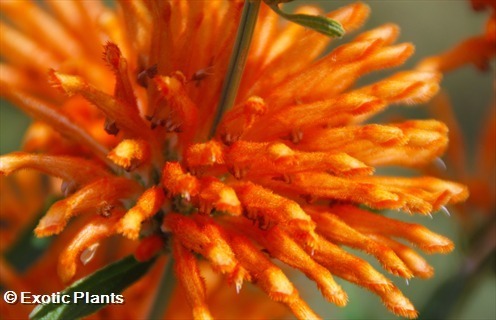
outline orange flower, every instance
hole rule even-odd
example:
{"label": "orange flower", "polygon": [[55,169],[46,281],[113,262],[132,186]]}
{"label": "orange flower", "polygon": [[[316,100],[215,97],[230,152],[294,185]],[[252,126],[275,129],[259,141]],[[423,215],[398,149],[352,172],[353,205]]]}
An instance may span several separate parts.
{"label": "orange flower", "polygon": [[[447,150],[447,159],[453,170],[448,172],[450,176],[455,177],[468,185],[472,195],[466,203],[459,206],[459,212],[465,213],[463,226],[467,229],[475,226],[470,226],[475,220],[473,215],[468,216],[467,212],[469,207],[471,212],[478,210],[487,215],[492,215],[496,206],[496,185],[495,181],[496,169],[496,101],[492,101],[487,114],[486,123],[482,125],[481,135],[475,156],[474,170],[468,170],[469,160],[465,149],[463,133],[453,111],[449,97],[446,92],[440,92],[432,101],[432,113],[447,124],[450,129],[449,138],[452,142]],[[419,65],[420,69],[432,71],[447,72],[461,68],[469,64],[473,64],[484,71],[489,67],[490,63],[496,56],[496,5],[493,1],[477,0],[471,0],[472,5],[475,10],[481,10],[487,8],[491,8],[491,13],[485,27],[483,34],[468,38],[442,54],[424,59]]]}
{"label": "orange flower", "polygon": [[[98,2],[74,2],[46,1],[53,15],[27,1],[1,1],[2,13],[11,21],[0,28],[2,55],[7,62],[1,65],[2,96],[42,122],[43,139],[34,129],[27,137],[27,151],[0,157],[0,171],[4,176],[28,167],[62,179],[66,197],[52,205],[34,230],[39,237],[60,234],[76,216],[89,216],[65,247],[58,263],[58,272],[63,281],[71,281],[81,264],[77,259],[87,249],[116,233],[133,240],[142,239],[135,256],[146,260],[164,248],[174,256],[176,274],[195,318],[222,316],[216,308],[209,309],[208,291],[196,253],[206,259],[217,273],[224,274],[239,292],[244,281],[256,283],[271,299],[286,305],[299,319],[317,318],[274,259],[299,270],[315,282],[327,300],[343,307],[349,298],[333,278],[333,274],[375,292],[394,314],[412,318],[418,316],[414,307],[392,283],[367,262],[342,249],[340,245],[360,249],[376,257],[388,272],[406,278],[432,276],[433,270],[417,252],[395,239],[400,237],[428,253],[446,253],[453,249],[452,241],[420,225],[407,223],[370,212],[374,209],[393,209],[428,215],[448,204],[463,201],[469,195],[463,185],[430,177],[407,178],[372,175],[376,167],[392,165],[415,167],[427,164],[443,153],[447,143],[447,126],[435,120],[415,120],[390,125],[362,124],[392,103],[413,104],[428,101],[439,89],[440,74],[432,71],[406,70],[364,87],[351,89],[356,80],[369,72],[402,64],[413,52],[412,44],[394,44],[399,29],[390,23],[364,33],[319,59],[330,39],[296,24],[281,25],[275,13],[262,5],[235,106],[225,114],[213,138],[209,136],[243,5],[243,1],[135,1],[119,1],[119,10],[108,9]],[[358,28],[368,15],[368,7],[359,3],[336,10],[326,15],[340,22],[348,32]],[[300,12],[319,14],[315,7],[302,7]],[[27,13],[26,19],[15,19],[20,12]]]}

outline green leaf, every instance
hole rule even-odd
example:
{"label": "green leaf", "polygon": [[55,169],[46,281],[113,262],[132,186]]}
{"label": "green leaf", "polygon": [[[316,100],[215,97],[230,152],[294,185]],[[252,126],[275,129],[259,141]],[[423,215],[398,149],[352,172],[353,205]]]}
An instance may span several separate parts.
{"label": "green leaf", "polygon": [[331,37],[341,37],[344,35],[345,31],[341,24],[337,21],[323,16],[316,16],[304,14],[290,14],[286,13],[279,9],[278,3],[288,1],[275,1],[265,0],[268,5],[278,14],[288,20],[302,26],[310,28],[318,32]]}
{"label": "green leaf", "polygon": [[[108,303],[90,303],[92,299],[96,299],[97,295],[100,302],[105,299],[104,294],[115,302],[119,300],[116,296],[144,275],[153,264],[155,259],[145,262],[138,262],[132,255],[107,266],[84,278],[77,281],[60,293],[60,296],[67,295],[70,302],[65,304],[57,303],[42,304],[37,306],[30,315],[30,319],[37,320],[78,319],[93,313],[107,305]],[[81,293],[85,294],[80,300]]]}

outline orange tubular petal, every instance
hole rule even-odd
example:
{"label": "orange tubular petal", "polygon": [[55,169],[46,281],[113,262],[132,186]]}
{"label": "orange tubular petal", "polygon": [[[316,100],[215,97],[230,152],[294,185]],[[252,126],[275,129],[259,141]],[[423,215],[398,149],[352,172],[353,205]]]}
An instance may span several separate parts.
{"label": "orange tubular petal", "polygon": [[329,152],[322,152],[302,153],[298,152],[300,165],[304,168],[304,171],[325,171],[337,176],[346,177],[366,175],[373,174],[374,168],[366,165],[366,164],[344,152],[335,153]]}
{"label": "orange tubular petal", "polygon": [[135,48],[136,52],[149,52],[151,39],[152,27],[151,14],[143,1],[134,1],[118,0],[119,5],[122,9],[124,17],[124,21],[126,24],[126,29],[129,33],[131,43],[135,44]]}
{"label": "orange tubular petal", "polygon": [[[379,40],[374,41],[366,40],[363,46],[355,49],[357,54],[361,54],[356,61],[346,61],[349,59],[344,59],[343,63],[339,62],[328,70],[321,70],[320,73],[324,72],[327,76],[321,75],[321,81],[314,81],[303,86],[309,89],[301,91],[307,95],[300,94],[296,97],[304,101],[316,102],[341,94],[348,88],[361,76],[370,72],[403,64],[406,59],[413,54],[413,46],[410,44],[402,44],[386,47],[382,47],[382,42]],[[348,49],[338,53],[339,56],[347,54]],[[328,57],[340,59],[332,54]],[[316,95],[311,97],[312,93]]]}
{"label": "orange tubular petal", "polygon": [[162,184],[165,189],[169,193],[173,196],[179,195],[183,197],[189,201],[191,197],[195,197],[199,191],[199,180],[195,177],[184,171],[181,166],[178,162],[167,162],[164,166],[162,173]]}
{"label": "orange tubular petal", "polygon": [[0,91],[1,96],[4,97],[28,114],[41,121],[45,122],[64,136],[76,142],[89,148],[97,156],[102,159],[106,160],[107,149],[91,136],[83,129],[77,125],[58,109],[52,106],[34,98],[24,92],[12,88],[0,81],[2,88]]}
{"label": "orange tubular petal", "polygon": [[339,150],[372,166],[401,164],[402,165],[424,165],[440,155],[445,151],[448,141],[447,128],[443,123],[432,120],[424,120],[420,121],[409,121],[399,124],[385,126],[373,124],[369,125],[323,129],[318,127],[303,131],[303,138],[296,147],[310,151]]}
{"label": "orange tubular petal", "polygon": [[319,263],[326,267],[332,274],[366,288],[381,296],[385,293],[387,293],[393,285],[390,281],[377,271],[367,262],[345,251],[338,246],[330,242],[319,236],[316,247],[309,253],[313,253],[313,258]]}
{"label": "orange tubular petal", "polygon": [[90,6],[86,2],[81,2],[74,3],[66,1],[46,0],[46,3],[57,17],[57,20],[63,24],[72,33],[77,35],[77,40],[84,45],[84,48],[88,54],[86,59],[91,59],[91,57],[99,57],[101,52],[101,42],[93,40],[98,38],[98,25],[92,18],[95,17],[99,17],[103,14],[104,6],[100,1],[92,1]]}
{"label": "orange tubular petal", "polygon": [[116,78],[116,82],[114,94],[115,98],[126,105],[131,107],[136,110],[138,110],[136,99],[131,83],[128,73],[128,65],[126,59],[122,55],[120,50],[118,46],[112,42],[108,42],[105,46],[104,51],[104,56],[105,60],[109,65],[114,73]]}
{"label": "orange tubular petal", "polygon": [[52,205],[46,214],[40,221],[35,230],[36,235],[42,237],[60,233],[64,228],[70,218],[84,211],[92,209],[97,209],[102,215],[107,216],[118,200],[128,198],[140,191],[141,188],[135,181],[124,178],[102,178],[88,184],[67,198],[59,201]]}
{"label": "orange tubular petal", "polygon": [[194,319],[200,319],[204,320],[213,319],[208,308],[206,301],[206,296],[205,281],[201,275],[196,258],[194,256],[190,251],[181,245],[181,241],[174,239],[173,242],[173,255],[175,260],[174,267],[175,272],[180,284],[183,286],[186,297],[189,304],[191,306]]}
{"label": "orange tubular petal", "polygon": [[[352,123],[362,122],[384,108],[391,103],[403,103],[408,104],[425,102],[437,93],[439,86],[440,75],[432,72],[411,71],[396,74],[387,79],[366,87],[342,94],[333,98],[307,104],[296,104],[271,113],[259,120],[246,137],[257,139],[265,139],[286,137],[293,129],[303,129],[308,127],[329,126],[337,126]],[[393,50],[390,55],[399,54]]]}
{"label": "orange tubular petal", "polygon": [[389,310],[398,315],[405,315],[410,318],[416,317],[416,312],[414,307],[408,299],[388,280],[384,276],[378,272],[369,264],[366,261],[349,254],[337,246],[323,239],[319,239],[317,247],[314,252],[313,258],[319,263],[326,267],[334,274],[358,285],[367,288],[379,296]]}
{"label": "orange tubular petal", "polygon": [[142,222],[151,217],[158,211],[163,204],[165,199],[162,188],[155,186],[145,191],[140,197],[134,207],[130,209],[118,223],[117,231],[127,237],[134,240],[138,238]]}
{"label": "orange tubular petal", "polygon": [[[335,94],[342,91],[352,83],[354,79],[348,80],[339,86],[339,90],[335,91],[336,84],[324,90],[324,86],[319,86],[323,81],[327,83],[327,79],[332,72],[340,72],[342,68],[347,69],[355,69],[360,60],[368,56],[382,47],[394,41],[398,33],[398,28],[393,25],[387,25],[362,34],[363,37],[359,36],[356,40],[350,43],[342,45],[337,48],[330,54],[318,61],[314,63],[309,67],[301,72],[285,79],[280,85],[275,87],[271,82],[269,87],[274,88],[271,92],[267,100],[273,111],[295,102],[295,93],[298,95],[296,101],[310,102],[326,99]],[[405,59],[396,62],[400,65]],[[334,88],[330,93],[329,88]],[[341,80],[346,79],[346,77],[342,77]],[[315,89],[319,87],[319,92]]]}
{"label": "orange tubular petal", "polygon": [[414,307],[411,303],[401,292],[397,287],[393,287],[387,294],[382,297],[383,302],[388,309],[395,314],[399,316],[411,319],[414,319],[418,317],[418,313]]}
{"label": "orange tubular petal", "polygon": [[[374,147],[379,150],[390,146],[394,146],[403,145],[405,141],[404,135],[401,129],[395,126],[390,126],[371,124],[362,126],[351,126],[332,128],[327,129],[317,128],[310,130],[304,132],[303,139],[298,143],[297,147],[306,150],[329,150],[338,149],[349,154],[356,153],[363,148],[363,145],[368,142],[370,147]],[[361,147],[355,147],[356,142]]]}
{"label": "orange tubular petal", "polygon": [[119,128],[124,130],[134,137],[141,137],[145,139],[149,139],[150,131],[141,117],[138,110],[134,107],[118,100],[112,96],[99,90],[87,82],[82,77],[64,74],[51,70],[49,76],[53,86],[57,87],[70,96],[80,94],[86,99],[106,114],[108,118],[116,123]]}
{"label": "orange tubular petal", "polygon": [[420,70],[433,71],[448,72],[458,68],[461,66],[472,63],[478,68],[485,71],[488,68],[491,57],[496,54],[496,48],[494,42],[489,41],[483,36],[476,36],[468,39],[462,42],[455,47],[442,54],[424,59],[420,63],[417,67]]}
{"label": "orange tubular petal", "polygon": [[[238,27],[238,22],[241,16],[243,2],[228,2],[226,7],[221,11],[222,3],[209,2],[206,9],[209,14],[203,15],[203,19],[202,24],[198,24],[193,28],[189,29],[189,32],[199,33],[195,37],[199,48],[203,48],[203,52],[208,52],[208,54],[198,55],[196,50],[190,51],[190,70],[198,71],[210,65],[215,67],[213,75],[209,76],[204,82],[208,84],[207,90],[197,91],[193,94],[194,101],[201,101],[202,106],[199,110],[200,128],[206,137],[218,101],[225,73],[227,69],[229,57]],[[205,25],[214,25],[224,31],[220,33],[209,27],[202,27]],[[182,57],[177,57],[178,60],[182,60]],[[185,46],[191,46],[188,42]],[[226,14],[221,14],[223,10]]]}
{"label": "orange tubular petal", "polygon": [[297,163],[295,152],[287,146],[281,143],[255,143],[243,141],[238,141],[228,148],[225,153],[225,161],[227,166],[232,169],[236,178],[244,178],[252,167],[254,173],[260,175],[267,175],[271,173],[274,175],[279,175],[290,167],[295,167]]}
{"label": "orange tubular petal", "polygon": [[373,239],[379,243],[386,246],[390,247],[403,261],[413,273],[414,276],[419,277],[425,279],[432,277],[434,274],[434,269],[418,254],[412,249],[407,246],[386,237],[376,234],[368,234],[368,237]]}
{"label": "orange tubular petal", "polygon": [[393,103],[416,104],[425,102],[432,98],[439,90],[439,82],[441,78],[441,74],[434,72],[412,71],[406,71],[397,73],[390,77],[369,86],[359,89],[359,91],[383,99],[389,103]]}
{"label": "orange tubular petal", "polygon": [[210,218],[203,218],[197,215],[193,216],[194,220],[179,214],[170,213],[165,216],[163,227],[167,230],[171,230],[175,238],[183,244],[187,248],[200,254],[209,260],[215,269],[223,273],[228,273],[232,281],[234,281],[238,290],[241,288],[243,280],[248,276],[245,269],[240,266],[225,237],[220,228]]}
{"label": "orange tubular petal", "polygon": [[363,32],[354,39],[352,43],[371,40],[380,40],[383,45],[388,45],[392,43],[396,40],[399,35],[400,31],[398,26],[392,23],[387,23],[374,29]]}
{"label": "orange tubular petal", "polygon": [[267,189],[249,182],[234,184],[233,186],[243,206],[247,218],[258,223],[259,228],[265,229],[279,224],[284,228],[288,228],[293,231],[297,230],[308,237],[310,246],[313,237],[313,233],[315,226],[309,215],[306,214],[297,203],[274,193]]}
{"label": "orange tubular petal", "polygon": [[385,102],[370,95],[366,95],[356,92],[350,92],[327,100],[323,100],[309,104],[296,104],[288,107],[273,115],[268,115],[260,120],[247,134],[247,139],[269,141],[274,139],[287,138],[289,137],[294,143],[298,143],[301,139],[295,138],[293,132],[313,127],[335,126],[344,124],[350,122],[356,115],[366,113],[371,113],[386,106]]}
{"label": "orange tubular petal", "polygon": [[229,242],[241,265],[249,272],[253,282],[268,294],[271,299],[276,301],[280,301],[287,305],[293,312],[298,319],[317,319],[319,318],[299,296],[298,292],[280,268],[275,265],[263,254],[245,237],[233,234],[229,234]]}
{"label": "orange tubular petal", "polygon": [[187,166],[190,171],[195,172],[204,168],[216,165],[222,165],[225,163],[224,156],[225,150],[225,146],[221,143],[215,140],[211,140],[207,142],[192,145],[186,150],[185,161]]}
{"label": "orange tubular petal", "polygon": [[46,99],[52,99],[56,102],[60,98],[55,90],[51,90],[51,88],[46,81],[46,74],[35,75],[24,68],[15,66],[7,63],[5,61],[0,63],[0,82],[2,86],[11,87],[25,92],[29,92],[38,97]]}
{"label": "orange tubular petal", "polygon": [[251,97],[246,101],[234,107],[233,109],[226,112],[220,125],[217,131],[219,136],[225,144],[229,145],[243,137],[243,134],[250,128],[251,128],[256,121],[258,119],[266,113],[267,107],[262,98],[254,96],[256,97]]}
{"label": "orange tubular petal", "polygon": [[238,141],[228,148],[225,153],[225,162],[228,167],[231,168],[237,178],[246,177],[268,176],[290,180],[290,174],[295,173],[313,171],[326,171],[338,176],[347,176],[367,174],[371,174],[373,169],[344,153],[324,152],[303,152],[294,150],[282,143],[258,143],[254,142]]}
{"label": "orange tubular petal", "polygon": [[[1,56],[11,63],[24,69],[30,69],[41,74],[46,73],[48,66],[58,66],[59,63],[53,53],[48,50],[43,46],[36,43],[31,39],[27,37],[23,34],[17,31],[6,24],[0,22],[0,46],[2,49]],[[36,51],[36,55],[32,53]]]}
{"label": "orange tubular petal", "polygon": [[288,265],[300,270],[311,279],[316,282],[321,292],[327,300],[339,306],[345,306],[347,302],[348,298],[346,294],[338,284],[334,280],[330,272],[322,266],[314,261],[310,255],[309,255],[289,236],[277,226],[276,226],[263,233],[263,242],[270,254]]}
{"label": "orange tubular petal", "polygon": [[385,187],[372,181],[364,182],[362,176],[354,179],[336,177],[325,173],[319,173],[310,172],[306,173],[292,174],[290,184],[282,182],[270,180],[263,180],[261,184],[270,186],[272,189],[306,197],[332,199],[348,201],[365,204],[370,207],[379,209],[384,208],[391,208],[398,209],[402,207],[404,200],[397,194],[390,191]]}
{"label": "orange tubular petal", "polygon": [[[99,241],[114,234],[116,224],[122,215],[122,211],[115,209],[110,217],[106,217],[96,216],[83,226],[64,249],[60,255],[58,263],[58,274],[63,282],[67,282],[71,280],[76,273],[77,266],[81,263],[84,265],[90,260]],[[87,249],[86,253],[82,252]],[[80,258],[80,262],[76,261]]]}
{"label": "orange tubular petal", "polygon": [[[152,119],[152,121],[164,121],[164,124],[167,131],[176,132],[181,132],[180,138],[183,142],[182,146],[188,146],[193,140],[196,133],[198,120],[198,108],[189,97],[186,91],[185,84],[185,78],[183,74],[177,71],[172,77],[156,76],[154,80],[160,94],[158,99],[162,99],[167,102],[166,107],[160,112],[167,112],[163,119]],[[158,116],[155,113],[154,118]]]}
{"label": "orange tubular petal", "polygon": [[[261,94],[261,91],[267,88],[267,83],[276,84],[281,82],[284,78],[301,70],[321,53],[330,39],[314,32],[308,32],[309,30],[297,24],[288,24],[274,33],[271,41],[271,45],[266,47],[264,53],[264,57],[257,61],[258,65],[254,67],[257,69],[256,79],[259,80],[254,88],[241,85],[252,94]],[[305,6],[297,9],[296,12],[301,14],[320,15],[321,13],[317,7]],[[245,84],[250,80],[252,84],[255,79],[247,78]],[[293,41],[297,39],[300,41]]]}
{"label": "orange tubular petal", "polygon": [[[439,89],[440,74],[431,72],[410,71],[396,74],[386,79],[369,86],[336,96],[332,98],[333,94],[328,93],[326,97],[313,103],[295,104],[292,99],[289,105],[271,112],[257,122],[247,134],[247,138],[260,139],[279,138],[285,136],[294,128],[316,127],[320,125],[336,126],[351,123],[361,122],[381,110],[391,103],[403,103],[408,104],[425,102],[433,96]],[[394,60],[398,54],[412,54],[412,47],[407,45],[400,45],[386,49],[387,56],[378,55],[387,62],[387,57]],[[342,77],[349,79],[350,75],[344,75],[337,73],[331,77],[333,85],[324,86],[327,93],[330,88],[336,88],[336,94],[344,90],[339,89],[335,84],[339,82]],[[342,72],[352,72],[348,69],[359,69],[366,66],[351,68],[337,68]],[[326,76],[332,71],[326,70]],[[372,62],[371,66],[379,67]],[[303,88],[309,85],[304,83]]]}
{"label": "orange tubular petal", "polygon": [[145,3],[150,10],[152,19],[151,38],[151,44],[149,58],[149,64],[157,64],[158,74],[167,74],[173,71],[171,68],[171,63],[173,60],[173,50],[169,49],[175,47],[173,41],[174,41],[171,28],[172,26],[171,16],[172,4],[168,2],[159,1],[161,2],[153,2]]}
{"label": "orange tubular petal", "polygon": [[[264,50],[264,63],[262,64],[258,61],[254,66],[257,70],[256,81],[251,76],[247,77],[246,83],[251,80],[249,88],[243,82],[241,88],[242,96],[244,96],[243,92],[248,92],[249,95],[260,95],[269,88],[277,88],[280,83],[284,83],[293,78],[292,75],[298,75],[311,61],[319,52],[323,42],[328,42],[329,40],[315,33],[309,33],[304,29],[299,26],[289,24],[282,32],[278,30],[274,32],[274,36],[270,39],[270,45],[267,45]],[[327,16],[341,22],[346,31],[354,30],[363,24],[369,13],[369,7],[361,2],[343,7],[328,14]],[[304,45],[313,38],[321,41],[311,41],[311,45]],[[303,86],[296,86],[307,92],[310,91]],[[247,65],[247,70],[251,69],[250,59]],[[279,91],[294,92],[291,90],[276,90]],[[262,70],[258,71],[259,65],[263,66]],[[305,32],[304,37],[297,35]],[[313,47],[314,50],[305,50]],[[294,41],[296,36],[299,41]],[[272,106],[272,100],[268,105]],[[297,58],[293,57],[298,53]],[[270,55],[266,54],[270,51]]]}
{"label": "orange tubular petal", "polygon": [[365,87],[353,91],[353,93],[373,97],[383,102],[374,109],[369,111],[364,110],[360,115],[356,114],[354,118],[348,118],[342,123],[362,123],[383,109],[387,105],[393,103],[398,103],[410,105],[415,104],[424,103],[431,99],[439,90],[439,83],[441,79],[441,75],[436,72],[414,71],[407,71],[397,73],[390,77]]}
{"label": "orange tubular petal", "polygon": [[366,236],[348,225],[335,215],[329,212],[323,211],[319,211],[314,208],[306,207],[305,210],[310,214],[317,225],[317,232],[329,240],[361,250],[376,257],[385,270],[393,274],[406,278],[412,278],[412,273],[396,254],[391,249],[376,242]]}
{"label": "orange tubular petal", "polygon": [[103,177],[108,177],[109,173],[93,161],[86,160],[81,158],[62,156],[54,156],[43,154],[32,154],[21,152],[14,152],[0,157],[0,175],[9,175],[14,172],[23,169],[33,169],[47,174],[53,176],[61,178],[66,181],[72,181],[78,184],[84,184]]}
{"label": "orange tubular petal", "polygon": [[116,164],[123,168],[127,171],[132,171],[137,168],[150,162],[151,153],[150,146],[145,140],[124,139],[106,156]]}
{"label": "orange tubular petal", "polygon": [[[82,49],[76,39],[69,33],[53,18],[33,2],[23,1],[2,1],[0,7],[2,13],[21,29],[25,33],[33,37],[37,42],[42,43],[44,47],[48,47],[52,51],[65,58],[80,55]],[[19,19],[19,16],[23,16],[23,19]]]}
{"label": "orange tubular petal", "polygon": [[363,233],[377,233],[386,236],[390,236],[404,238],[428,253],[446,253],[452,251],[454,247],[453,243],[447,238],[432,232],[424,226],[417,224],[407,223],[388,218],[382,215],[370,213],[370,211],[362,210],[354,206],[344,205],[336,205],[331,208],[333,213],[339,216],[346,224]]}
{"label": "orange tubular petal", "polygon": [[[466,200],[469,193],[467,187],[461,184],[453,182],[430,177],[400,178],[402,177],[364,177],[360,180],[366,183],[369,182],[383,186],[387,190],[399,194],[403,197],[417,197],[431,206],[433,211],[438,211],[443,205],[457,203]],[[408,203],[409,199],[406,198],[406,203],[403,208],[408,210],[411,205],[414,210],[415,208],[415,203]],[[424,213],[428,213],[421,210],[419,212]]]}
{"label": "orange tubular petal", "polygon": [[262,184],[267,185],[276,190],[318,198],[326,198],[361,203],[376,209],[400,209],[410,212],[416,212],[424,214],[439,210],[444,204],[455,203],[465,200],[469,194],[466,187],[460,184],[428,177],[418,178],[408,178],[365,176],[348,179],[341,178],[319,173],[307,173],[305,174],[293,174],[291,184],[285,184],[275,181],[264,180]]}
{"label": "orange tubular petal", "polygon": [[431,132],[427,134],[438,137],[436,143],[424,148],[411,147],[407,145],[395,148],[386,148],[377,152],[374,157],[372,148],[363,153],[361,160],[372,166],[380,166],[397,165],[415,167],[427,165],[443,154],[448,142],[448,138],[444,135],[439,135]]}
{"label": "orange tubular petal", "polygon": [[136,57],[136,53],[133,51],[131,54],[131,44],[128,37],[128,33],[124,25],[122,11],[115,11],[108,8],[105,8],[100,15],[98,22],[98,26],[102,33],[107,33],[109,41],[118,45],[124,56],[128,57],[128,59],[132,59],[127,61],[136,61],[132,58]]}
{"label": "orange tubular petal", "polygon": [[363,25],[368,17],[370,13],[370,9],[367,5],[363,3],[358,2],[343,7],[333,11],[328,14],[327,13],[327,17],[338,21],[342,24],[346,32],[351,32],[357,29]]}
{"label": "orange tubular petal", "polygon": [[[294,66],[289,65],[287,56],[292,56],[291,52],[300,44],[292,39],[299,39],[303,42],[306,42],[304,38],[305,32],[305,28],[296,24],[289,24],[280,29],[273,39],[273,43],[266,50],[262,65],[264,71],[260,77],[262,79],[272,76],[276,83],[281,78],[288,73],[292,72],[302,67],[300,64],[301,62],[295,59],[290,60]],[[303,14],[318,15],[322,13],[317,8],[308,6],[298,8],[298,13]],[[309,47],[309,52],[302,53],[302,61],[309,60],[307,55],[312,51]],[[285,66],[289,67],[290,70],[286,71],[285,68],[281,68],[279,60],[283,60]],[[278,76],[276,79],[273,75],[274,71]],[[316,45],[313,41],[309,44]]]}
{"label": "orange tubular petal", "polygon": [[227,213],[231,215],[237,216],[241,215],[242,207],[234,190],[217,179],[212,177],[206,177],[201,180],[201,189],[198,198],[199,206],[199,212],[209,214],[214,209],[218,211]]}

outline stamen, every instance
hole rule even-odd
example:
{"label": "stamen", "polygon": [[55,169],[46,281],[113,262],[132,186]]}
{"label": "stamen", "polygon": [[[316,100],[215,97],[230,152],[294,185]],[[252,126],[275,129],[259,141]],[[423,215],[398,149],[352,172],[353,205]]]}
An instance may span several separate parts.
{"label": "stamen", "polygon": [[451,215],[449,211],[446,207],[446,205],[445,207],[444,205],[440,207],[441,211],[447,215],[447,216],[451,216]]}
{"label": "stamen", "polygon": [[93,258],[100,244],[98,243],[94,243],[88,247],[81,253],[80,258],[81,261],[83,265],[85,265],[90,262]]}
{"label": "stamen", "polygon": [[446,171],[447,169],[446,163],[439,157],[437,157],[434,159],[434,163],[435,167],[443,171]]}

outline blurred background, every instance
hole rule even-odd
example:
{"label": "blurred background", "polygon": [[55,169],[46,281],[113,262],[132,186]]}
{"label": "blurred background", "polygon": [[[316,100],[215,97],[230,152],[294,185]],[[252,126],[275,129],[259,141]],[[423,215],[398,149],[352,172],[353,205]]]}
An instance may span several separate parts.
{"label": "blurred background", "polygon": [[[441,319],[445,310],[447,319],[496,319],[496,272],[494,251],[467,276],[465,268],[474,249],[471,243],[474,231],[468,234],[461,224],[467,222],[457,216],[456,208],[449,208],[452,217],[438,213],[433,215],[433,220],[426,217],[411,217],[406,214],[394,212],[394,216],[403,215],[402,220],[422,223],[433,231],[448,236],[456,243],[455,251],[447,255],[435,255],[427,257],[427,261],[435,268],[435,276],[430,280],[412,279],[408,286],[403,279],[390,277],[421,312],[420,319]],[[373,74],[362,79],[360,84],[368,83],[400,69],[412,68],[425,57],[438,54],[445,51],[464,39],[482,33],[490,12],[474,12],[467,0],[432,0],[428,1],[408,0],[374,1],[367,1],[371,8],[371,14],[362,31],[390,22],[397,24],[401,29],[401,35],[397,42],[411,42],[415,44],[416,54],[402,67]],[[489,115],[490,108],[494,101],[495,65],[493,60],[490,70],[482,72],[473,66],[467,66],[451,72],[444,77],[442,84],[445,91],[451,99],[456,117],[461,127],[467,148],[466,157],[471,167],[475,165],[473,155],[479,145],[479,137]],[[397,318],[386,310],[377,297],[363,289],[341,280],[337,280],[347,292],[350,299],[347,307],[339,308],[326,302],[313,284],[300,275],[295,282],[298,289],[317,313],[326,319],[393,319]],[[4,101],[0,101],[0,154],[17,151],[22,143],[23,133],[31,121],[19,111]],[[428,106],[393,106],[379,119],[416,118],[430,118]],[[352,1],[306,1],[320,6],[327,12]],[[334,41],[332,46],[336,46],[359,34],[355,32],[339,40]],[[372,259],[354,251],[359,256],[365,258],[380,270],[380,266]],[[294,4],[285,8],[289,12]],[[296,5],[301,4],[305,1],[296,1]],[[468,215],[473,214],[468,207]],[[494,217],[488,221],[494,222]],[[492,243],[493,250],[496,243]]]}

